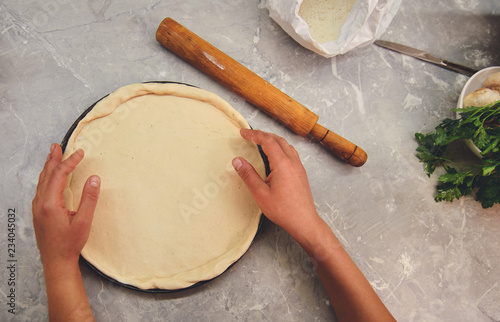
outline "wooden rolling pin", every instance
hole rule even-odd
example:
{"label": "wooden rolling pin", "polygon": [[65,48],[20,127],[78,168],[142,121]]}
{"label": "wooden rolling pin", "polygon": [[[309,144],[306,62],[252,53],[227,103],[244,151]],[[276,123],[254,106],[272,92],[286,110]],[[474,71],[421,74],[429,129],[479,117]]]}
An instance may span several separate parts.
{"label": "wooden rolling pin", "polygon": [[175,54],[247,100],[251,104],[257,107],[282,123],[298,135],[305,136],[310,135],[343,160],[354,166],[361,166],[367,161],[367,155],[364,150],[354,144],[317,123],[319,117],[308,109],[288,96],[248,69],[201,38],[171,18],[165,18],[159,26],[156,35],[156,40]]}

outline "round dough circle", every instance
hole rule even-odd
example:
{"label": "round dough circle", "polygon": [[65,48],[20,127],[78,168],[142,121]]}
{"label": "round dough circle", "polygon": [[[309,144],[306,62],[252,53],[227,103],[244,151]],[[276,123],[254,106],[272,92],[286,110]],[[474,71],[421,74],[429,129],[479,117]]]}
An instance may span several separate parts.
{"label": "round dough circle", "polygon": [[101,190],[89,238],[82,252],[83,257],[104,274],[120,282],[142,289],[180,289],[218,276],[245,253],[257,232],[261,211],[244,184],[232,167],[231,162],[234,157],[242,156],[252,163],[261,177],[265,178],[265,167],[257,146],[241,137],[238,130],[250,127],[245,119],[225,101],[213,93],[187,85],[155,83],[129,85],[119,89],[103,99],[80,121],[68,141],[64,159],[80,148],[85,151],[85,157],[68,178],[65,193],[66,206],[72,210],[78,209],[82,189],[88,177],[95,174],[101,176]]}

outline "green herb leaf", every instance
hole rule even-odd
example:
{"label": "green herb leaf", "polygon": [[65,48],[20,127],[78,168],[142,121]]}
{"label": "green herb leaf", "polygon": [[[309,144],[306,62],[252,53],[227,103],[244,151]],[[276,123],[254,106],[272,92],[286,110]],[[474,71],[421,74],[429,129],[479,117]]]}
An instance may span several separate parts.
{"label": "green herb leaf", "polygon": [[[449,118],[444,119],[433,131],[427,134],[415,133],[415,139],[419,144],[416,156],[423,164],[424,170],[429,177],[433,174],[438,166],[442,166],[447,172],[439,177],[440,183],[437,188],[436,201],[452,201],[466,195],[474,194],[477,201],[481,202],[482,207],[487,208],[500,203],[500,175],[498,171],[500,167],[500,100],[484,107],[470,107],[452,110],[460,113],[460,118],[454,120]],[[447,155],[449,145],[458,140],[471,140],[481,151],[482,157],[480,164],[465,164],[460,160],[451,160]]]}

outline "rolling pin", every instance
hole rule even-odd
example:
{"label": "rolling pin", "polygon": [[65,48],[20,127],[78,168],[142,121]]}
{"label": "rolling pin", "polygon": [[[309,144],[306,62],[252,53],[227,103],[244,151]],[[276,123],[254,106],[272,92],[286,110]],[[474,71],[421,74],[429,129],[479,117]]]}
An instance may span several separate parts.
{"label": "rolling pin", "polygon": [[310,135],[322,144],[341,159],[354,166],[360,167],[367,161],[367,155],[365,151],[354,144],[317,123],[319,117],[314,113],[236,61],[201,38],[171,18],[165,18],[159,26],[156,33],[156,40],[175,54],[211,77],[221,84],[240,95],[247,101],[283,124],[295,133],[304,137]]}

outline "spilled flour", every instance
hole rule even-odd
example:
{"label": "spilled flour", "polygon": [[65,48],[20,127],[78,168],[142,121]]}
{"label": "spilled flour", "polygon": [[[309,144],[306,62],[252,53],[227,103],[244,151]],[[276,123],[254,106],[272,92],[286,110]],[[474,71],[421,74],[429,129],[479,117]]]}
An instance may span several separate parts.
{"label": "spilled flour", "polygon": [[411,262],[411,258],[406,254],[402,254],[400,257],[399,262],[402,265],[403,269],[403,273],[404,277],[408,277],[413,273],[414,269],[414,268]]}

